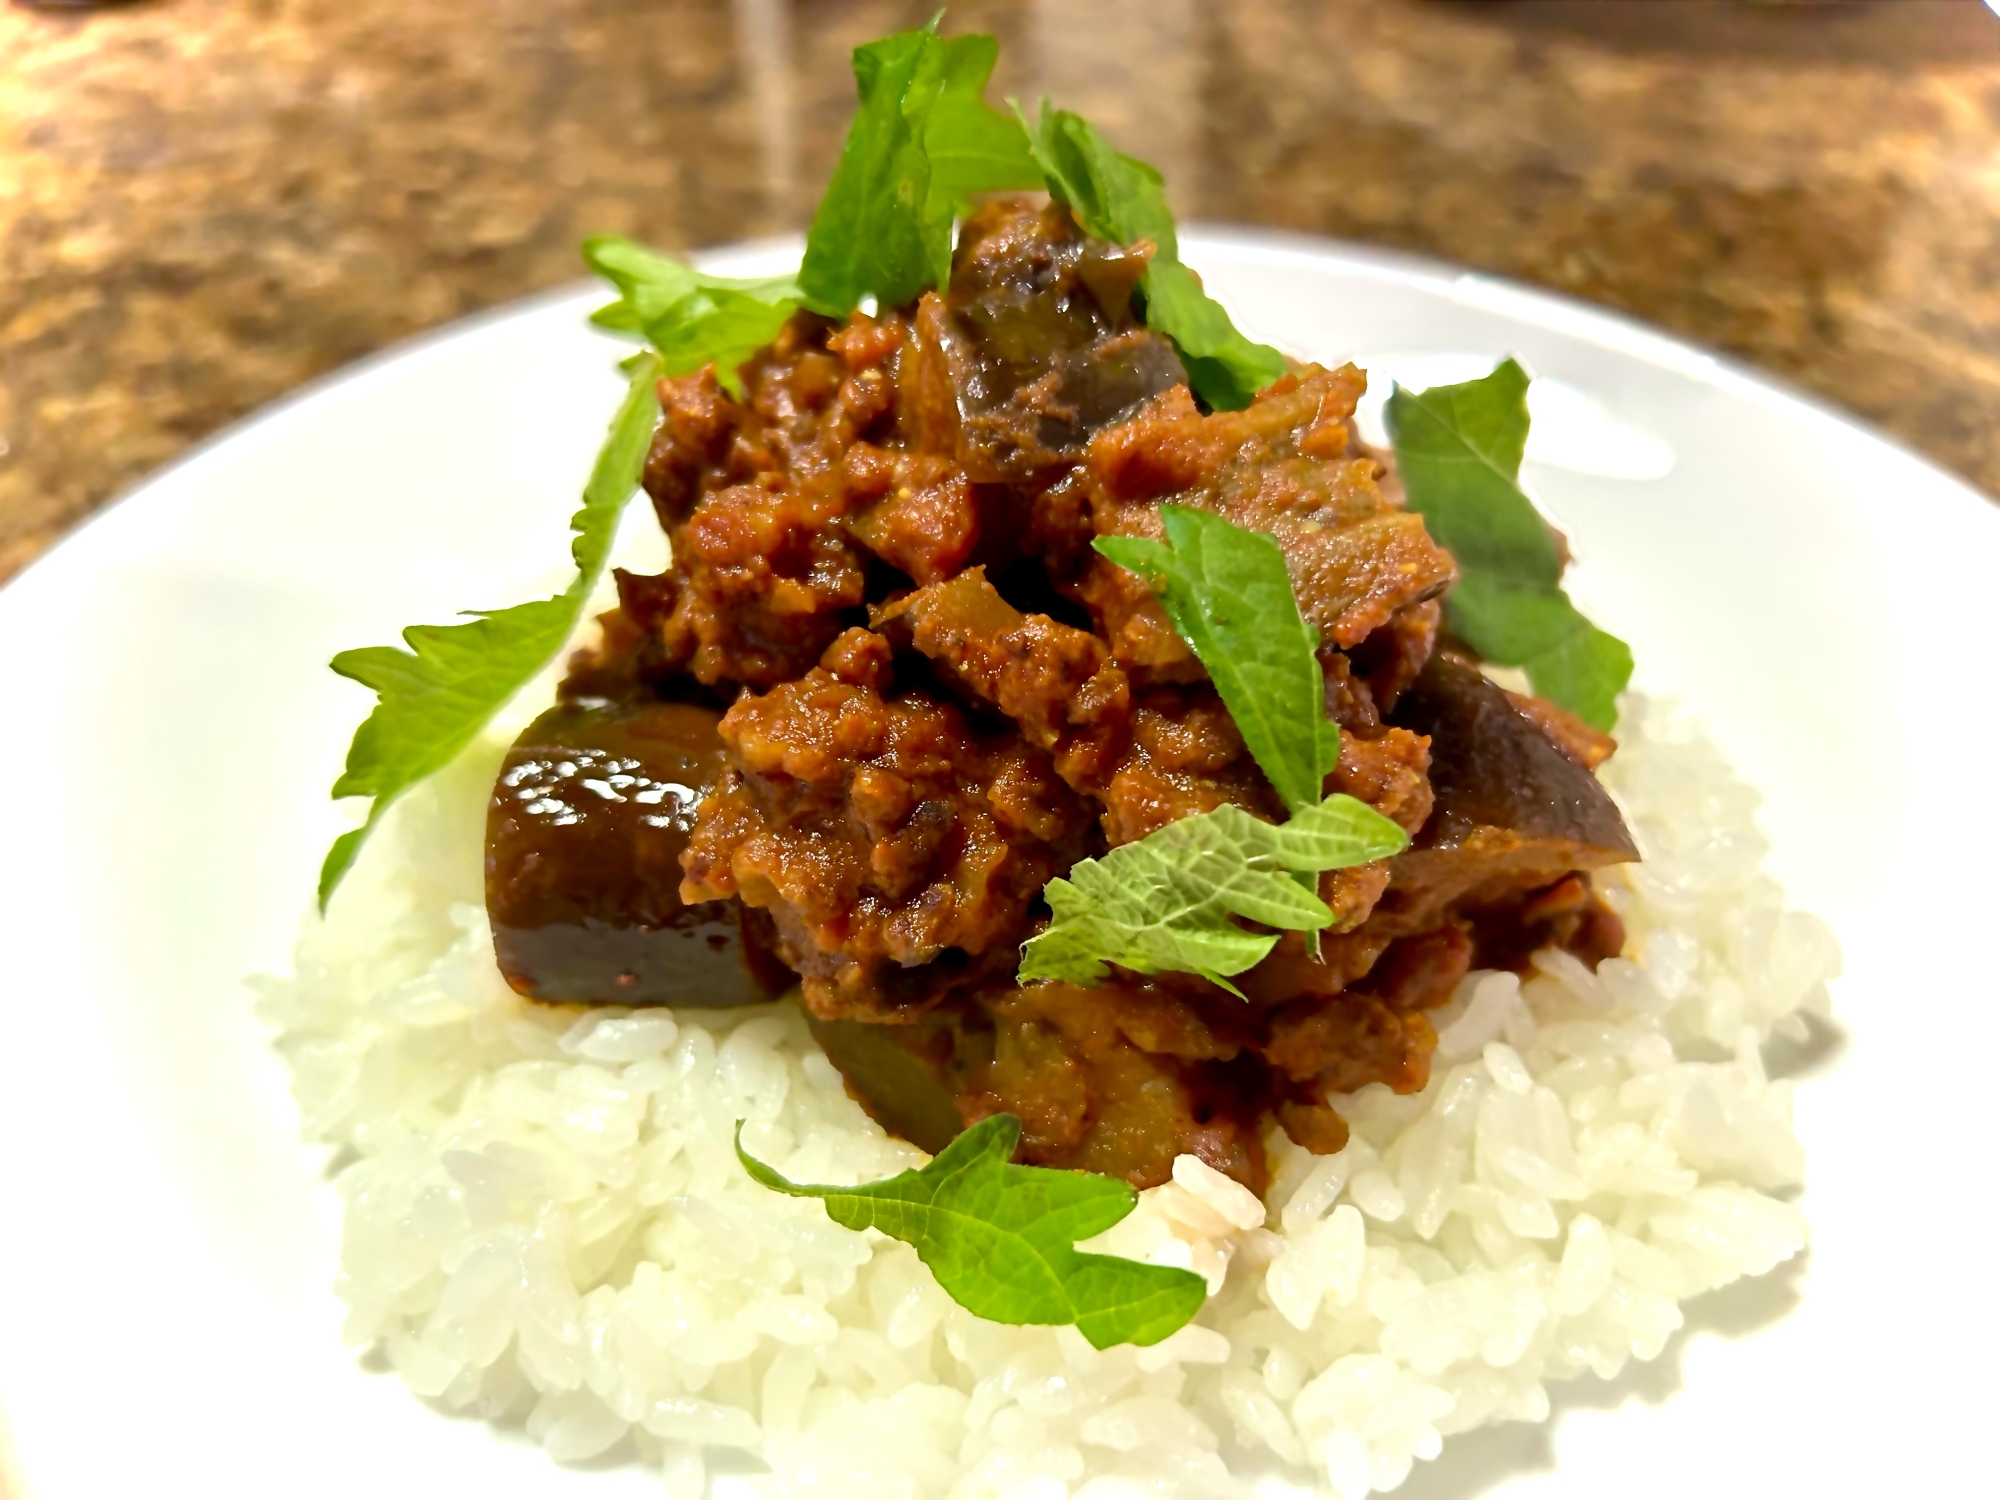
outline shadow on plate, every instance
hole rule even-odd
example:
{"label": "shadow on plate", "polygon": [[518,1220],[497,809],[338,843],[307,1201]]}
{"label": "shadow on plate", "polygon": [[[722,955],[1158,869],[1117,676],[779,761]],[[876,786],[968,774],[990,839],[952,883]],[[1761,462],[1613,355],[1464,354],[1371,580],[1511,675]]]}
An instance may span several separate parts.
{"label": "shadow on plate", "polygon": [[1659,1405],[1682,1389],[1681,1360],[1689,1339],[1707,1333],[1735,1341],[1777,1323],[1799,1304],[1808,1255],[1801,1255],[1760,1277],[1748,1278],[1686,1302],[1684,1323],[1655,1361],[1630,1363],[1619,1376],[1606,1382],[1585,1376],[1551,1386],[1551,1416],[1545,1423],[1508,1423],[1449,1437],[1438,1459],[1418,1465],[1397,1495],[1397,1500],[1471,1500],[1508,1480],[1555,1469],[1554,1431],[1565,1413],[1575,1410],[1610,1410],[1635,1402],[1648,1407]]}
{"label": "shadow on plate", "polygon": [[1763,1050],[1768,1075],[1798,1081],[1822,1076],[1844,1057],[1851,1043],[1851,1035],[1834,1020],[1808,1014],[1803,1018],[1808,1035],[1798,1039],[1775,1037],[1766,1042]]}
{"label": "shadow on plate", "polygon": [[[1437,1460],[1419,1464],[1398,1494],[1398,1500],[1471,1500],[1510,1479],[1554,1469],[1554,1432],[1565,1411],[1614,1409],[1633,1402],[1649,1407],[1661,1404],[1681,1389],[1681,1359],[1689,1339],[1704,1333],[1737,1340],[1777,1323],[1799,1306],[1810,1250],[1758,1277],[1746,1278],[1683,1304],[1684,1323],[1653,1362],[1631,1361],[1616,1379],[1604,1381],[1585,1376],[1551,1385],[1551,1417],[1542,1423],[1503,1423],[1450,1437]],[[1773,1038],[1765,1046],[1766,1067],[1772,1076],[1803,1080],[1828,1072],[1848,1050],[1851,1035],[1832,1019],[1805,1015],[1806,1035],[1798,1039]],[[1791,1201],[1797,1192],[1783,1190],[1775,1195]]]}

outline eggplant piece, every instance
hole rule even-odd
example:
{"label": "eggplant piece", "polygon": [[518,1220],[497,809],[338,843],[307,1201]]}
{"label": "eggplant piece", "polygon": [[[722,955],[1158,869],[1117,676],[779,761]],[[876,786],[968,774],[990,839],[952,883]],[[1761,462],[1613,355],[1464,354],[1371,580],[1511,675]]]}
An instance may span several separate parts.
{"label": "eggplant piece", "polygon": [[1536,722],[1516,708],[1505,692],[1475,667],[1446,653],[1434,653],[1413,685],[1400,698],[1389,722],[1431,737],[1429,774],[1435,797],[1433,812],[1417,839],[1418,847],[1447,847],[1462,843],[1479,827],[1504,828],[1524,838],[1566,841],[1605,854],[1598,864],[1639,857],[1615,803],[1593,775],[1573,761]]}
{"label": "eggplant piece", "polygon": [[1640,857],[1615,803],[1590,771],[1579,765],[1475,666],[1445,653],[1434,653],[1414,683],[1402,693],[1388,722],[1429,737],[1433,811],[1408,850],[1392,862],[1394,904],[1409,931],[1428,924],[1452,902],[1473,909],[1548,884],[1570,874]]}
{"label": "eggplant piece", "polygon": [[687,845],[697,807],[724,768],[717,710],[693,703],[577,701],[552,709],[535,720],[510,749],[489,802],[486,850],[487,902],[499,967],[512,989],[542,1001],[725,1008],[766,1002],[790,987],[795,977],[772,955],[768,919],[733,900],[686,904],[679,898],[680,854]]}
{"label": "eggplant piece", "polygon": [[1190,1151],[1259,1193],[1268,1179],[1258,1125],[1268,1075],[1260,1062],[1232,1047],[1216,1049],[1201,1023],[1172,1005],[1151,1014],[1161,1030],[1139,1026],[1140,1033],[1167,1044],[1197,1040],[1175,1026],[1191,1020],[1207,1043],[1182,1053],[1147,1051],[1125,1028],[1146,1018],[1146,1006],[1120,1005],[1118,998],[1058,983],[1015,987],[1003,983],[939,1005],[911,1024],[807,1018],[813,1035],[846,1082],[848,1093],[884,1128],[935,1156],[969,1123],[1000,1109],[1015,1114],[1023,1125],[1016,1161],[1099,1172],[1146,1189],[1169,1179],[1176,1156]]}
{"label": "eggplant piece", "polygon": [[1170,341],[1141,327],[1131,305],[1150,254],[1087,239],[1059,203],[1040,208],[1004,201],[979,210],[966,223],[944,297],[925,296],[917,320],[919,427],[943,436],[970,478],[981,482],[1028,481],[1080,460],[1093,433],[1130,415],[1148,399],[1186,381],[1184,366]]}
{"label": "eggplant piece", "polygon": [[811,1033],[843,1078],[849,1093],[882,1128],[935,1156],[965,1127],[953,1081],[959,1045],[957,1029],[932,1016],[912,1025],[824,1019],[807,1012]]}

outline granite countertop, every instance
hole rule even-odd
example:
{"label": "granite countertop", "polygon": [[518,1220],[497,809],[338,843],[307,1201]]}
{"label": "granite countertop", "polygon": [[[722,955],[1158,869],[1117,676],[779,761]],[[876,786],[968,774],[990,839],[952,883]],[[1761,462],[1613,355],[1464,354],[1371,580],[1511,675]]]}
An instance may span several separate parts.
{"label": "granite countertop", "polygon": [[[85,514],[207,434],[302,382],[418,329],[577,276],[576,241],[609,230],[681,249],[800,225],[836,151],[851,96],[844,55],[855,42],[922,18],[933,6],[874,0],[489,0],[476,7],[421,0],[153,0],[92,10],[0,3],[0,579],[18,569]],[[999,93],[1052,93],[1164,168],[1183,215],[1293,227],[1423,251],[1607,303],[1743,357],[1856,411],[1995,494],[2000,487],[2000,75],[2000,22],[1975,1],[1571,0],[1146,0],[975,0],[952,7],[952,24],[1003,38]]]}

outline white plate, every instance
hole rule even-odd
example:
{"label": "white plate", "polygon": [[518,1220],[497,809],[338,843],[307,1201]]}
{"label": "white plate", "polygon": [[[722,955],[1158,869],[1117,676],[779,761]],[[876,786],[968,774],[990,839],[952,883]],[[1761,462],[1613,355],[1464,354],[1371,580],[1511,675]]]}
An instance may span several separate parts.
{"label": "white plate", "polygon": [[[473,321],[369,362],[235,428],[91,523],[0,593],[0,785],[5,792],[0,888],[9,1023],[0,1059],[0,1409],[17,1500],[96,1500],[196,1481],[210,1497],[450,1493],[500,1497],[657,1493],[642,1472],[559,1470],[520,1438],[433,1412],[338,1341],[336,1206],[241,980],[283,966],[323,848],[346,820],[324,797],[367,696],[324,669],[338,648],[392,640],[400,626],[527,597],[563,566],[565,521],[618,390],[611,347],[582,323],[597,294],[574,290]],[[1405,1492],[1436,1497],[1954,1493],[1993,1385],[1991,1130],[1984,1076],[2000,1041],[1990,937],[1996,918],[2000,508],[1851,422],[1652,331],[1550,296],[1403,258],[1274,235],[1189,234],[1189,254],[1249,331],[1321,360],[1347,356],[1418,385],[1479,372],[1511,352],[1542,377],[1528,480],[1581,555],[1572,586],[1585,610],[1635,646],[1641,687],[1678,696],[1758,787],[1776,875],[1839,935],[1848,967],[1835,995],[1844,1037],[1798,1094],[1815,1240],[1808,1264],[1702,1302],[1664,1360],[1615,1384],[1562,1387],[1553,1429],[1509,1428],[1453,1440]],[[797,246],[761,245],[713,258],[737,275],[778,269]]]}

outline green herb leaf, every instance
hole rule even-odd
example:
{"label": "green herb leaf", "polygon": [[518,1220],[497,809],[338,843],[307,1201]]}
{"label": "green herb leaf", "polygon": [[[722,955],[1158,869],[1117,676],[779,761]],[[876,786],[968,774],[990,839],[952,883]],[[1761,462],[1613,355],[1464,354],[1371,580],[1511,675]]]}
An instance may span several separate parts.
{"label": "green herb leaf", "polygon": [[1193,392],[1213,409],[1240,409],[1287,368],[1284,356],[1271,346],[1254,343],[1236,329],[1224,309],[1202,290],[1196,278],[1179,260],[1174,220],[1166,202],[1161,175],[1152,166],[1116,151],[1089,123],[1073,113],[1056,110],[1044,99],[1038,121],[1028,133],[1051,192],[1066,202],[1082,227],[1092,235],[1121,244],[1150,239],[1156,251],[1140,287],[1147,325],[1173,340],[1188,371]]}
{"label": "green herb leaf", "polygon": [[974,1315],[1007,1324],[1075,1325],[1094,1347],[1157,1343],[1190,1320],[1206,1298],[1206,1282],[1191,1271],[1076,1251],[1073,1242],[1101,1233],[1129,1215],[1138,1198],[1130,1184],[1096,1174],[1012,1165],[1021,1125],[1015,1116],[999,1113],[967,1128],[926,1165],[879,1182],[852,1187],[796,1185],[744,1151],[738,1123],[736,1153],[749,1176],[774,1192],[821,1199],[831,1219],[854,1230],[873,1228],[913,1246],[947,1294]]}
{"label": "green herb leaf", "polygon": [[650,444],[661,415],[657,385],[664,372],[662,361],[643,355],[627,362],[628,387],[595,460],[582,497],[582,506],[571,516],[571,556],[580,574],[563,596],[574,598],[580,612],[608,561],[625,507],[638,488]]}
{"label": "green herb leaf", "polygon": [[1519,487],[1518,472],[1529,428],[1526,394],[1530,378],[1512,358],[1480,380],[1413,393],[1397,387],[1385,412],[1411,509],[1421,514],[1432,534],[1457,560],[1461,577],[1444,602],[1449,627],[1490,661],[1525,668],[1536,692],[1607,731],[1616,723],[1618,695],[1629,681],[1633,660],[1627,644],[1590,624],[1561,589],[1562,560],[1548,526]]}
{"label": "green herb leaf", "polygon": [[1400,827],[1356,798],[1338,793],[1297,812],[1283,826],[1265,823],[1232,804],[1181,819],[1095,859],[1084,859],[1044,889],[1054,920],[1025,945],[1018,980],[1059,980],[1090,987],[1105,979],[1108,963],[1141,974],[1172,970],[1197,975],[1240,995],[1225,976],[1241,973],[1262,960],[1276,943],[1276,935],[1255,933],[1237,925],[1236,917],[1287,930],[1316,931],[1331,923],[1332,911],[1294,877],[1390,857],[1408,846],[1408,837]]}
{"label": "green herb leaf", "polygon": [[597,237],[585,241],[581,250],[587,265],[618,288],[620,300],[597,310],[590,321],[613,332],[641,335],[660,353],[666,375],[684,375],[714,361],[720,382],[735,396],[741,396],[740,365],[770,342],[802,301],[795,276],[748,280],[714,277],[618,237]]}
{"label": "green herb leaf", "polygon": [[1208,511],[1172,504],[1159,507],[1168,541],[1118,536],[1099,537],[1093,545],[1111,561],[1142,576],[1154,587],[1173,627],[1202,662],[1247,745],[1287,808],[1296,814],[1319,805],[1325,780],[1339,760],[1338,729],[1325,710],[1325,678],[1315,654],[1319,639],[1298,608],[1282,552],[1273,537],[1242,528]]}
{"label": "green herb leaf", "polygon": [[331,663],[334,671],[376,691],[379,702],[354,735],[343,772],[331,791],[335,798],[362,796],[374,799],[365,825],[336,839],[322,867],[318,893],[321,911],[383,813],[398,795],[448,764],[504,704],[555,656],[571,634],[608,559],[620,516],[637,485],[659,412],[655,386],[663,371],[660,357],[642,355],[572,520],[572,554],[579,576],[562,594],[496,611],[476,611],[465,625],[411,627],[402,633],[408,649],[373,647],[339,653]]}
{"label": "green herb leaf", "polygon": [[932,261],[933,286],[949,280],[951,223],[979,193],[1043,189],[1044,179],[1025,132],[1012,114],[985,103],[983,95],[998,57],[998,41],[990,35],[968,34],[938,44],[943,54],[944,79],[923,134],[930,172],[925,202],[926,220],[942,226],[943,254]]}
{"label": "green herb leaf", "polygon": [[841,317],[871,295],[883,306],[900,305],[949,279],[953,219],[971,193],[1042,186],[1041,176],[1019,124],[983,102],[982,93],[997,56],[996,39],[982,34],[940,39],[933,23],[922,30],[898,33],[855,49],[852,62],[861,104],[812,225],[798,279],[806,303],[823,314]]}

